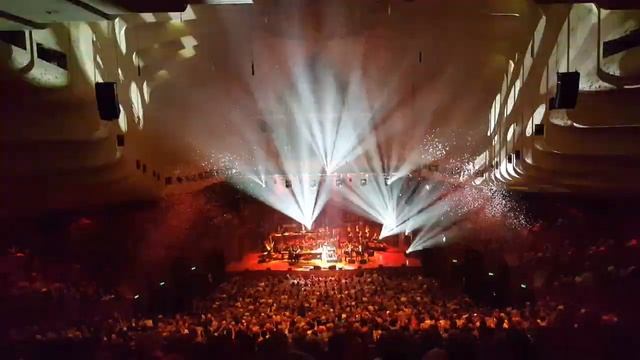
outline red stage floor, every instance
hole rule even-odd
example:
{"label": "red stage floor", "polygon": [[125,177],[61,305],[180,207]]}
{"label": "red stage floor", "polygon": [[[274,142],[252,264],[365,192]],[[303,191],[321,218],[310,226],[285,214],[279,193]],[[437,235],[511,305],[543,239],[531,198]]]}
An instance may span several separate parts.
{"label": "red stage floor", "polygon": [[259,253],[248,253],[242,260],[232,263],[227,266],[227,271],[232,272],[236,272],[250,270],[264,270],[285,271],[290,270],[305,271],[312,270],[314,266],[320,266],[324,271],[330,266],[335,264],[337,269],[350,270],[361,268],[366,269],[379,267],[381,265],[385,267],[416,266],[421,266],[418,259],[406,257],[404,251],[397,248],[390,247],[387,251],[383,252],[376,251],[373,257],[370,256],[368,264],[350,264],[342,262],[324,262],[320,260],[316,260],[301,262],[295,265],[290,265],[287,261],[281,260],[264,263],[258,263]]}

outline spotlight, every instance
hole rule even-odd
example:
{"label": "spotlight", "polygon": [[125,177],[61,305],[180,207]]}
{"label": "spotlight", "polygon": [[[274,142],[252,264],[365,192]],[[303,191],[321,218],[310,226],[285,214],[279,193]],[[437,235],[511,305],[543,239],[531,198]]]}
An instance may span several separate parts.
{"label": "spotlight", "polygon": [[523,283],[519,285],[521,286],[520,287],[524,289],[525,288],[527,288],[527,285]]}
{"label": "spotlight", "polygon": [[360,185],[362,186],[366,186],[367,184],[367,180],[366,178],[362,178],[360,181]]}
{"label": "spotlight", "polygon": [[452,259],[452,263],[458,263],[458,260],[456,259]]}
{"label": "spotlight", "polygon": [[442,242],[445,243],[446,241],[447,240],[445,235],[443,235],[442,238]]}
{"label": "spotlight", "polygon": [[490,276],[494,276],[494,273],[493,272],[489,272],[488,275]]}
{"label": "spotlight", "polygon": [[140,297],[140,296],[141,295],[137,294],[132,298],[137,299],[141,298]]}
{"label": "spotlight", "polygon": [[387,175],[385,175],[384,178],[384,183],[387,187],[390,183],[390,177]]}
{"label": "spotlight", "polygon": [[191,269],[193,271],[194,271],[198,268],[196,266],[192,266]]}
{"label": "spotlight", "polygon": [[285,182],[285,187],[287,188],[291,188],[292,186],[291,180],[290,179],[286,179]]}
{"label": "spotlight", "polygon": [[160,286],[164,286],[165,284],[165,282],[163,281],[159,283]]}

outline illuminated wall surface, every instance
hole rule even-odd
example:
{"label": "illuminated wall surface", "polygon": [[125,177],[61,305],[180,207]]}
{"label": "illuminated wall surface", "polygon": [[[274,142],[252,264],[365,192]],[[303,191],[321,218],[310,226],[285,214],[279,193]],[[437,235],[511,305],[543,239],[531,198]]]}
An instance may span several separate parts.
{"label": "illuminated wall surface", "polygon": [[[175,192],[188,192],[222,179],[204,174],[213,169],[232,171],[234,185],[308,226],[332,196],[384,225],[388,234],[418,229],[452,211],[448,202],[463,200],[474,203],[506,188],[530,191],[637,191],[640,95],[640,48],[635,40],[640,27],[640,12],[632,10],[606,10],[590,4],[540,6],[526,1],[476,1],[454,8],[438,2],[290,2],[258,1],[244,5],[191,5],[184,13],[126,14],[112,21],[55,23],[46,29],[23,32],[23,39],[0,40],[2,74],[1,166],[3,213],[26,212],[42,209],[85,206],[135,199],[151,199]],[[549,110],[546,105],[556,90],[556,71],[580,70],[580,94],[576,110]],[[119,120],[107,123],[98,119],[93,88],[95,81],[116,81],[122,112]],[[406,175],[435,164],[427,182],[409,182]],[[464,190],[449,198],[442,183],[463,183]],[[534,128],[542,123],[545,134],[535,135]],[[125,146],[117,146],[117,135],[124,135]],[[323,182],[318,174],[344,174],[328,177]],[[366,187],[360,182],[369,175]]]}

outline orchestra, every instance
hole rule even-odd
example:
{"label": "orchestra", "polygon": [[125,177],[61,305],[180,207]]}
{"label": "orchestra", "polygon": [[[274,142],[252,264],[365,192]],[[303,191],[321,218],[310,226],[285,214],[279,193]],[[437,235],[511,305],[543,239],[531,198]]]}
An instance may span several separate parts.
{"label": "orchestra", "polygon": [[279,260],[285,260],[294,265],[302,261],[319,260],[325,263],[335,263],[339,262],[358,263],[367,262],[369,257],[373,255],[373,250],[382,251],[387,247],[378,239],[378,234],[367,224],[357,223],[339,227],[330,228],[326,226],[318,228],[314,231],[307,229],[303,229],[299,231],[283,231],[271,233],[264,242],[264,261]]}

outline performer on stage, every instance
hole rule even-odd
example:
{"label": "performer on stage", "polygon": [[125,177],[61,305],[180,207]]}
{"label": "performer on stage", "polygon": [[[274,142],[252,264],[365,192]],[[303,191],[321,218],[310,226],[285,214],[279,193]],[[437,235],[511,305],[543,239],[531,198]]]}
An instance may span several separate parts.
{"label": "performer on stage", "polygon": [[301,250],[300,245],[299,247],[296,243],[293,248],[293,258],[295,263],[298,263],[300,259],[300,254]]}

